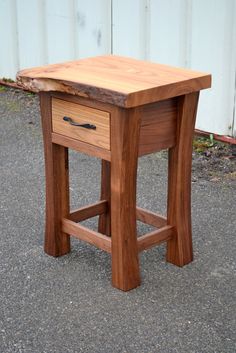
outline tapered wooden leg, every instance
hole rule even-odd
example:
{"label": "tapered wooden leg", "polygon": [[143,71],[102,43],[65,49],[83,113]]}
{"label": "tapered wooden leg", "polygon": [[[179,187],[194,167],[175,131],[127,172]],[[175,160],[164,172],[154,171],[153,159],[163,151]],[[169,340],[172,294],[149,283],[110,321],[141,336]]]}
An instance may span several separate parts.
{"label": "tapered wooden leg", "polygon": [[136,180],[137,174],[138,146],[140,126],[140,117],[138,113],[135,109],[127,110],[117,108],[116,113],[114,112],[111,117],[111,210],[111,225],[112,247],[112,285],[122,290],[127,291],[138,286],[140,282],[137,242],[136,225]]}
{"label": "tapered wooden leg", "polygon": [[192,239],[191,214],[191,177],[192,155],[192,141],[194,130],[197,108],[199,93],[192,93],[179,98],[179,108],[177,122],[177,136],[176,146],[169,150],[168,183],[167,223],[176,227],[176,237],[167,242],[167,261],[179,266],[187,264],[193,260]]}
{"label": "tapered wooden leg", "polygon": [[45,161],[46,191],[46,223],[45,236],[44,249],[47,254],[54,256],[60,256],[70,252],[70,236],[62,232],[61,223],[63,217],[68,218],[69,210],[69,191],[68,168],[68,148],[51,143],[51,102],[50,95],[46,93],[41,93],[40,98],[42,122],[43,133],[44,141]]}
{"label": "tapered wooden leg", "polygon": [[108,208],[107,212],[99,216],[99,218],[98,231],[103,234],[110,236],[111,232],[110,211],[110,204],[111,192],[110,171],[110,162],[102,159],[101,164],[101,200],[107,200],[108,202]]}

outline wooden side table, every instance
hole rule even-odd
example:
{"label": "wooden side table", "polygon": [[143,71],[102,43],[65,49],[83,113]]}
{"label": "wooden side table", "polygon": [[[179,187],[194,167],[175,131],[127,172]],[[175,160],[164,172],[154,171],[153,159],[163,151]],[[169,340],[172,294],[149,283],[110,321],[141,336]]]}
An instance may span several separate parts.
{"label": "wooden side table", "polygon": [[[112,258],[112,285],[127,292],[140,284],[138,253],[167,240],[167,261],[179,266],[187,265],[193,258],[191,231],[191,176],[192,140],[196,115],[199,91],[209,87],[211,83],[211,75],[117,56],[103,56],[71,62],[24,70],[18,73],[18,83],[30,90],[40,92],[41,109],[45,154],[46,180],[46,216],[45,253],[54,256],[62,256],[70,251],[70,234],[110,253]],[[169,148],[167,218],[136,206],[136,182],[138,157],[161,150]],[[95,204],[72,211],[69,207],[68,156],[68,147],[102,159],[102,168],[101,200]],[[158,229],[137,238],[136,219],[153,226]],[[98,233],[83,226],[78,222],[97,215],[99,216]]]}

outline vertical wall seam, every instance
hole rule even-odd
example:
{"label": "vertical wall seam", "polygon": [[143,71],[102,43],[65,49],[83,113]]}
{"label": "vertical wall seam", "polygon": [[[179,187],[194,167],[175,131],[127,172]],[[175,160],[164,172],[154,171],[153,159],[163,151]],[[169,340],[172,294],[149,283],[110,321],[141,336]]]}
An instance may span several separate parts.
{"label": "vertical wall seam", "polygon": [[76,0],[72,0],[71,11],[72,21],[71,19],[72,25],[71,27],[73,40],[72,39],[73,45],[73,59],[78,59],[79,55],[78,50],[78,39],[77,22],[77,2]]}
{"label": "vertical wall seam", "polygon": [[236,137],[236,129],[235,125],[236,119],[236,66],[235,69],[235,75],[234,90],[234,95],[233,110],[232,124],[231,131],[233,137]]}
{"label": "vertical wall seam", "polygon": [[232,22],[233,27],[232,34],[233,32],[232,38],[232,42],[234,50],[232,53],[232,55],[234,66],[234,88],[233,113],[232,122],[231,133],[233,137],[236,137],[236,48],[233,43],[235,43],[236,41],[236,3],[234,0],[233,2],[233,6],[232,17],[233,15]]}
{"label": "vertical wall seam", "polygon": [[185,0],[184,5],[182,17],[183,23],[182,37],[183,36],[182,60],[180,60],[184,66],[184,67],[189,68],[191,67],[191,54],[192,34],[192,0]]}
{"label": "vertical wall seam", "polygon": [[113,29],[114,25],[114,20],[113,11],[114,7],[113,6],[113,0],[110,0],[110,53],[113,54],[113,42],[114,38],[113,37],[114,33]]}
{"label": "vertical wall seam", "polygon": [[147,60],[150,58],[150,0],[144,0],[144,11],[145,9],[144,18],[144,29],[143,27],[144,33],[143,39],[144,41],[143,45],[144,47],[144,59]]}
{"label": "vertical wall seam", "polygon": [[12,20],[14,28],[15,36],[14,50],[15,58],[16,71],[20,70],[20,63],[19,46],[19,40],[18,23],[17,5],[17,0],[13,0],[11,4],[12,4],[11,8],[12,14]]}
{"label": "vertical wall seam", "polygon": [[42,30],[42,35],[41,33],[42,39],[41,37],[42,41],[43,59],[44,63],[42,64],[48,64],[48,57],[47,32],[47,20],[46,7],[45,0],[41,0],[41,16],[42,22],[41,20]]}
{"label": "vertical wall seam", "polygon": [[191,54],[192,36],[192,0],[187,0],[187,5],[186,24],[186,67],[190,68],[191,66]]}

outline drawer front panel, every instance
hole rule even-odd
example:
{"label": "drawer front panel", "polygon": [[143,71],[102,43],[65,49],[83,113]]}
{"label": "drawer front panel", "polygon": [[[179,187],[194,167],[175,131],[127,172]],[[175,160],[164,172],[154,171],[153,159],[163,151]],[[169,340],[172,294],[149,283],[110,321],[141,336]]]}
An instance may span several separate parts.
{"label": "drawer front panel", "polygon": [[[109,150],[110,150],[110,113],[89,107],[67,101],[61,100],[63,99],[52,98],[52,128],[53,132],[96,146]],[[95,125],[97,129],[87,129],[83,127],[71,125],[70,122],[63,119],[65,117],[70,118],[72,122],[79,124],[88,124]]]}

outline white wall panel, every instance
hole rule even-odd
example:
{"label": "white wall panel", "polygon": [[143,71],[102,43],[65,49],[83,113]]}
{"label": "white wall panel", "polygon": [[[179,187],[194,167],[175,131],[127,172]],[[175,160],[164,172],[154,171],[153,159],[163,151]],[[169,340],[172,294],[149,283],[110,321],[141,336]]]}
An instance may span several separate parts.
{"label": "white wall panel", "polygon": [[42,63],[47,63],[46,56],[45,44],[46,36],[44,36],[44,9],[42,1],[22,0],[16,0],[17,23],[18,55],[19,67],[23,68],[42,65]]}
{"label": "white wall panel", "polygon": [[232,129],[234,105],[235,83],[236,57],[236,49],[235,32],[234,21],[236,21],[236,0],[229,0],[222,2],[222,0],[206,0],[203,7],[202,1],[194,0],[193,3],[192,32],[191,61],[191,67],[197,70],[207,71],[212,73],[212,89],[202,93],[200,101],[197,123],[197,127],[202,130],[213,131],[220,134],[228,134],[232,133]]}
{"label": "white wall panel", "polygon": [[147,57],[148,47],[148,27],[149,5],[149,1],[145,0],[113,0],[112,5],[112,48],[114,54],[128,56],[141,59],[145,59]]}
{"label": "white wall panel", "polygon": [[150,6],[150,54],[149,58],[152,61],[178,66],[187,66],[188,57],[187,54],[187,48],[191,25],[189,26],[188,12],[189,6],[189,1],[183,0],[152,0]]}
{"label": "white wall panel", "polygon": [[76,40],[77,54],[80,58],[97,55],[102,55],[111,53],[111,0],[75,0],[76,8],[76,31],[77,35]]}
{"label": "white wall panel", "polygon": [[74,24],[74,19],[73,2],[66,0],[47,0],[45,3],[45,12],[47,39],[47,57],[48,63],[52,63],[71,60],[74,58],[75,54],[74,42],[75,42],[74,36],[75,36],[73,24]]}
{"label": "white wall panel", "polygon": [[236,78],[236,0],[106,0],[0,0],[0,77],[6,77],[14,79],[17,71],[22,68],[110,53],[129,56],[209,72],[213,73],[213,86],[211,90],[202,91],[201,96],[197,121],[197,128],[207,131],[223,134],[235,134],[235,116],[236,96],[235,92]]}
{"label": "white wall panel", "polygon": [[18,47],[17,24],[16,5],[15,0],[0,0],[0,77],[13,78],[14,80],[16,72],[19,68],[18,55]]}

